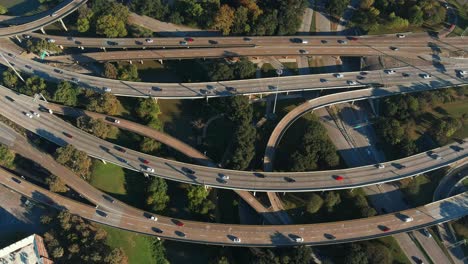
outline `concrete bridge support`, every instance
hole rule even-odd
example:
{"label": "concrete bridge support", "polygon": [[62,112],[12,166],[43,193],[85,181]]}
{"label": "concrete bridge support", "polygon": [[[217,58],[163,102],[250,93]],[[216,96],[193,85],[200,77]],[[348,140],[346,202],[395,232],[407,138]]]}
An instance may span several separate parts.
{"label": "concrete bridge support", "polygon": [[105,47],[101,47],[101,49],[105,52],[106,52],[106,48]]}
{"label": "concrete bridge support", "polygon": [[143,60],[140,60],[140,64],[143,64]]}
{"label": "concrete bridge support", "polygon": [[62,19],[59,19],[60,22],[62,26],[65,31],[69,31],[68,30],[65,24]]}
{"label": "concrete bridge support", "polygon": [[46,33],[43,27],[40,28],[40,29],[43,34],[47,34]]}
{"label": "concrete bridge support", "polygon": [[15,37],[19,43],[22,43],[21,39],[16,35],[15,36]]}
{"label": "concrete bridge support", "polygon": [[100,160],[104,163],[102,164],[107,164],[105,160],[103,159]]}
{"label": "concrete bridge support", "polygon": [[372,110],[374,115],[377,116],[378,116],[378,113],[376,105],[377,102],[375,101],[378,99],[368,99],[369,104]]}
{"label": "concrete bridge support", "polygon": [[161,65],[163,65],[163,61],[164,60],[160,59],[158,60]]}

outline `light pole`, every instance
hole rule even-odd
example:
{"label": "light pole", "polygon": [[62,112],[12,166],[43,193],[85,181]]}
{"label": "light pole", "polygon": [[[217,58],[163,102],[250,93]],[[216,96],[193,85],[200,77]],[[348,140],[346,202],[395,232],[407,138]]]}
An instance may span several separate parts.
{"label": "light pole", "polygon": [[276,72],[278,76],[277,81],[275,97],[273,108],[273,117],[275,114],[276,107],[278,94],[279,83],[279,79],[281,78],[279,78],[283,72],[283,70],[281,69],[277,69]]}

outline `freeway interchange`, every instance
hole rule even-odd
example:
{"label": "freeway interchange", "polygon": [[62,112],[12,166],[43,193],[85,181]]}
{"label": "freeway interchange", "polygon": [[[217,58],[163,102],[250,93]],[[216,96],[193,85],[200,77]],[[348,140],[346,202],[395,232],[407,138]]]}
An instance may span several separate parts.
{"label": "freeway interchange", "polygon": [[[374,165],[341,170],[309,172],[265,172],[237,171],[193,165],[152,156],[107,142],[84,132],[45,111],[48,105],[0,87],[0,114],[30,131],[59,145],[72,144],[89,155],[129,169],[172,180],[212,187],[239,190],[296,192],[347,189],[399,180],[455,163],[465,162],[468,155],[468,144],[466,140],[402,159]],[[93,207],[57,195],[0,170],[0,183],[35,200],[60,209],[65,209],[93,221],[128,230],[178,240],[200,243],[223,245],[261,246],[322,245],[368,239],[409,231],[459,218],[468,212],[468,192],[420,207],[392,214],[347,221],[307,225],[258,226],[217,224],[180,220],[159,216],[157,222],[148,219],[148,213],[118,202],[111,202],[99,191],[62,168],[61,173],[69,175],[67,185],[82,193],[97,206]],[[242,95],[283,93],[314,90],[339,89],[347,91],[318,98],[297,107],[280,122],[270,137],[265,154],[265,166],[272,166],[276,146],[290,124],[307,111],[342,102],[383,97],[398,94],[462,85],[468,83],[459,70],[466,70],[468,63],[464,60],[444,66],[437,58],[422,65],[402,67],[394,70],[338,73],[232,81],[196,83],[152,83],[119,81],[71,72],[27,59],[1,47],[0,51],[6,59],[0,59],[1,64],[56,82],[67,80],[97,92],[110,89],[113,94],[120,96],[189,99]],[[200,38],[190,41],[178,38],[136,39],[108,39],[31,35],[35,37],[51,39],[60,46],[99,48],[136,48],[144,50],[91,53],[48,57],[50,61],[81,62],[98,61],[202,58],[248,56],[297,56],[309,54],[354,56],[373,55],[412,58],[425,54],[466,51],[467,42],[460,38],[439,39],[420,34],[409,35],[405,38],[398,38],[394,35],[349,37],[322,36],[288,37],[252,37]],[[87,0],[69,0],[42,15],[35,21],[0,29],[0,37],[9,37],[39,29],[60,19],[77,9]],[[0,139],[16,145],[15,137],[2,130]],[[28,157],[37,161],[46,157],[30,150]],[[380,87],[353,91],[355,88]],[[407,216],[415,220],[406,223]]]}

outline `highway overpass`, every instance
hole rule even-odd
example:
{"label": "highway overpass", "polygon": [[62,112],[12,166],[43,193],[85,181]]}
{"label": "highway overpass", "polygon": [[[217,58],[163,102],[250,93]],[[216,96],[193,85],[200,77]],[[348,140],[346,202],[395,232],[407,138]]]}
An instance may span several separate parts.
{"label": "highway overpass", "polygon": [[[29,118],[24,114],[29,111],[39,111],[40,105],[32,101],[30,97],[16,95],[8,89],[2,88],[0,100],[4,106],[0,109],[0,114],[21,126],[59,145],[73,144],[77,148],[96,158],[104,160],[132,170],[144,172],[154,176],[162,177],[171,180],[220,188],[239,190],[262,191],[274,191],[295,192],[346,189],[359,187],[398,180],[449,165],[455,162],[463,160],[468,156],[468,141],[461,144],[451,144],[432,151],[440,155],[443,159],[436,159],[433,154],[423,153],[399,160],[384,163],[385,168],[380,169],[375,165],[340,170],[307,172],[263,172],[237,171],[200,166],[159,158],[116,145],[88,134],[58,118],[45,112],[38,118]],[[147,171],[147,166],[142,163],[143,159],[148,161],[154,172]],[[222,179],[222,174],[231,178],[226,181]],[[382,95],[387,95],[384,89],[380,89]],[[337,176],[341,176],[343,180],[337,180]],[[417,88],[410,88],[413,92]],[[72,134],[72,138],[65,136]],[[408,92],[404,89],[399,92]],[[419,90],[428,89],[423,87]],[[125,149],[124,153],[121,149]]]}
{"label": "highway overpass", "polygon": [[[48,191],[12,175],[4,170],[0,169],[0,183],[6,187],[47,206],[53,207],[59,210],[67,210],[72,213],[92,221],[126,230],[179,241],[207,244],[237,246],[291,246],[304,244],[309,245],[323,245],[349,242],[372,239],[410,231],[460,218],[468,213],[468,192],[419,207],[395,213],[360,219],[326,223],[298,225],[243,225],[208,223],[182,220],[159,216],[156,222],[149,219],[149,215],[155,215],[140,211],[139,217],[127,215],[114,211],[109,211],[80,203]],[[404,221],[404,217],[412,217],[414,221],[408,222]],[[295,242],[295,238],[303,238],[303,242]],[[183,222],[184,226],[178,226],[176,221]],[[234,242],[234,238],[241,238],[239,243]]]}
{"label": "highway overpass", "polygon": [[[29,74],[33,74],[51,81],[58,82],[65,80],[75,82],[81,87],[93,90],[97,92],[103,92],[104,87],[112,88],[112,93],[118,96],[143,97],[150,97],[169,99],[186,99],[207,98],[240,95],[284,93],[290,92],[331,89],[352,89],[361,87],[378,86],[406,85],[439,82],[443,82],[449,85],[458,85],[466,82],[466,78],[462,78],[457,74],[456,70],[468,68],[468,63],[463,60],[459,63],[447,65],[433,65],[397,68],[395,74],[387,74],[381,70],[364,72],[344,72],[342,78],[337,78],[333,73],[321,74],[292,76],[277,78],[266,78],[231,81],[191,83],[154,83],[122,81],[81,74],[55,68],[51,66],[30,60],[3,50],[2,53],[15,68]],[[423,73],[432,74],[432,78],[426,79],[422,78]],[[4,60],[0,58],[0,63],[8,65]],[[403,73],[409,75],[404,78]],[[348,84],[351,80],[355,84]]]}

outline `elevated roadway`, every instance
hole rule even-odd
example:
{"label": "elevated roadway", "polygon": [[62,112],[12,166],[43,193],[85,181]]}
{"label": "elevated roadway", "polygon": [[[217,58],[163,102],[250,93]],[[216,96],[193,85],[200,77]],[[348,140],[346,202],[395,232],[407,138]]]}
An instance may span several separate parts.
{"label": "elevated roadway", "polygon": [[57,6],[34,17],[36,20],[23,24],[18,25],[14,25],[7,27],[0,27],[0,37],[9,37],[25,33],[34,31],[40,29],[61,19],[73,12],[86,2],[88,0],[66,0],[57,5]]}
{"label": "elevated roadway", "polygon": [[[397,69],[395,74],[387,74],[382,71],[370,71],[363,75],[359,72],[351,72],[343,73],[343,78],[338,78],[332,74],[321,74],[294,76],[275,78],[250,79],[233,81],[207,82],[197,83],[154,83],[122,81],[80,74],[69,71],[58,69],[54,67],[17,56],[6,50],[2,53],[15,68],[29,74],[33,74],[54,82],[67,81],[75,82],[81,87],[93,90],[97,92],[103,92],[104,87],[112,88],[111,93],[119,96],[142,97],[152,97],[170,99],[183,99],[208,98],[226,96],[258,94],[271,94],[279,92],[283,93],[299,91],[334,89],[346,89],[364,87],[371,85],[394,85],[432,83],[436,80],[455,85],[463,83],[467,81],[457,75],[456,70],[468,68],[468,62],[462,60],[461,62],[437,68],[431,65],[416,67],[405,67]],[[433,78],[425,79],[421,77],[423,73],[432,74]],[[8,65],[4,60],[0,58],[0,63]],[[409,77],[403,77],[402,73],[408,73]],[[356,83],[351,85],[347,82],[352,81]]]}
{"label": "elevated roadway", "polygon": [[[73,117],[86,116],[96,119],[100,119],[107,124],[151,138],[156,140],[180,152],[193,160],[197,163],[206,166],[214,167],[217,165],[203,154],[196,149],[189,145],[165,133],[156,130],[147,126],[120,118],[117,119],[121,122],[117,123],[112,121],[114,117],[111,119],[106,115],[75,108],[65,106],[51,103],[47,103],[47,108],[52,110],[56,114],[60,114]],[[235,190],[235,192],[257,212],[269,222],[267,223],[276,224],[282,223],[275,217],[276,213],[269,208],[267,208],[263,205],[249,192],[245,191]],[[47,169],[51,169],[48,165],[50,161],[44,165]]]}
{"label": "elevated roadway", "polygon": [[[298,225],[268,225],[258,226],[206,223],[182,220],[185,226],[177,226],[174,219],[158,215],[157,223],[145,217],[146,212],[140,211],[140,217],[131,216],[113,211],[109,211],[80,203],[48,191],[12,175],[6,171],[0,169],[0,184],[34,200],[56,208],[60,210],[67,210],[89,220],[118,228],[174,240],[197,243],[236,246],[289,246],[301,244],[314,245],[322,245],[349,242],[376,238],[422,228],[428,226],[445,222],[462,217],[468,213],[468,192],[420,207],[396,213],[361,219],[329,223]],[[407,223],[401,219],[406,216],[412,217],[414,221]],[[293,240],[297,237],[301,237],[305,241],[298,243]],[[234,237],[242,239],[240,243],[233,242]],[[387,233],[382,230],[388,228]],[[331,235],[335,239],[330,239]]]}
{"label": "elevated roadway", "polygon": [[[427,33],[409,34],[404,38],[398,38],[396,34],[378,35],[353,36],[354,41],[344,36],[325,35],[317,36],[262,36],[256,37],[252,36],[226,37],[221,36],[215,37],[196,37],[185,45],[179,43],[187,39],[182,37],[151,38],[152,42],[147,42],[145,38],[96,38],[64,36],[36,34],[29,34],[35,38],[48,39],[53,39],[57,45],[65,47],[102,48],[112,48],[116,49],[129,48],[200,48],[237,47],[275,47],[279,46],[284,47],[295,47],[296,49],[309,48],[313,47],[323,49],[331,46],[346,49],[353,47],[380,47],[388,51],[390,46],[402,48],[409,47],[435,47],[451,49],[460,49],[467,48],[467,43],[461,38],[452,38],[440,39],[429,36]],[[299,43],[299,39],[309,43]],[[346,41],[346,44],[342,44],[337,41]]]}
{"label": "elevated roadway", "polygon": [[[264,158],[264,169],[270,172],[273,168],[273,164],[276,150],[282,137],[290,126],[298,119],[305,114],[313,110],[339,103],[349,102],[362,100],[379,98],[398,94],[418,92],[432,89],[431,87],[426,85],[420,85],[422,86],[408,87],[371,88],[341,93],[333,94],[324,96],[310,100],[296,107],[281,119],[272,132],[266,146]],[[444,86],[443,82],[439,83],[440,84],[433,83],[430,85],[442,87]]]}
{"label": "elevated roadway", "polygon": [[[286,191],[291,192],[345,189],[398,180],[439,168],[464,159],[468,156],[468,141],[461,144],[453,144],[432,150],[443,158],[437,159],[431,154],[423,153],[395,161],[384,163],[385,168],[379,169],[374,165],[341,170],[310,172],[266,172],[262,173],[247,171],[237,171],[199,166],[155,157],[116,145],[95,137],[75,127],[52,115],[44,113],[38,118],[28,118],[25,113],[31,111],[39,112],[40,105],[32,101],[30,97],[19,96],[7,89],[2,87],[0,101],[3,106],[0,110],[0,114],[28,130],[41,136],[61,146],[70,144],[94,157],[113,163],[126,168],[147,173],[151,175],[192,184],[199,184],[212,187],[239,190],[264,191]],[[147,171],[147,166],[143,164],[143,160],[149,161],[149,166],[154,169],[154,173]],[[338,175],[343,176],[343,181],[335,180]],[[227,181],[222,179],[223,174],[231,178]]]}

